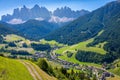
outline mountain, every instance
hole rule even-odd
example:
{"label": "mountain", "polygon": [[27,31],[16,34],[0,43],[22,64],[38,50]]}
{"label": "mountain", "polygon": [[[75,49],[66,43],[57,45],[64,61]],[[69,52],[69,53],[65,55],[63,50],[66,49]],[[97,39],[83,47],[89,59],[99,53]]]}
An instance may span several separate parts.
{"label": "mountain", "polygon": [[28,20],[28,21],[22,24],[20,24],[9,26],[12,28],[16,30],[22,34],[24,36],[29,39],[34,40],[39,40],[40,39],[47,34],[49,34],[49,33],[57,28],[55,24],[47,22],[48,21],[44,21],[32,20]]}
{"label": "mountain", "polygon": [[[71,45],[72,45],[78,48],[74,51],[77,51],[76,54],[75,58],[80,61],[87,62],[104,63],[104,62],[109,63],[111,63],[116,60],[120,58],[120,1],[113,1],[98,9],[88,14],[78,18],[79,19],[75,20],[69,24],[65,26],[60,28],[46,36],[45,39],[50,40],[55,40],[62,43],[68,44],[72,50],[73,49],[75,49],[69,45]],[[100,48],[106,51],[106,53],[104,54],[98,54],[103,51],[94,52],[95,50],[94,48],[93,51],[85,51],[88,50],[92,50],[92,47],[96,47],[98,45],[100,46],[97,48]],[[83,45],[85,44],[84,41],[86,41],[90,40],[93,39],[93,41],[84,46]],[[81,47],[80,49],[79,46],[80,46],[78,43],[81,42]],[[104,31],[100,34],[99,35],[98,33],[102,31]],[[85,49],[86,50],[82,50],[82,48]],[[88,47],[88,49],[86,48],[83,47]],[[69,50],[67,46],[67,50]],[[82,44],[83,41],[84,44]],[[76,45],[79,45],[78,47]],[[104,45],[99,45],[102,44]],[[97,33],[98,35],[97,37]]]}
{"label": "mountain", "polygon": [[48,11],[45,7],[40,7],[37,5],[35,5],[31,10],[30,14],[31,18],[31,19],[38,18],[44,18],[42,19],[46,20],[50,19],[51,13],[52,12]]}
{"label": "mountain", "polygon": [[23,22],[31,19],[41,20],[39,21],[44,20],[45,20],[49,22],[59,23],[59,24],[61,23],[73,21],[75,19],[81,16],[89,13],[89,11],[85,10],[76,11],[72,10],[70,9],[72,8],[66,7],[59,9],[58,7],[56,10],[52,12],[47,9],[48,8],[43,7],[39,7],[39,5],[35,5],[34,7],[30,9],[31,8],[27,8],[25,5],[20,9],[18,8],[14,9],[13,13],[11,16],[10,14],[4,15],[1,17],[1,21],[7,22],[11,24],[16,24],[25,23]]}
{"label": "mountain", "polygon": [[77,11],[71,10],[71,8],[64,6],[66,7],[58,8],[53,12],[54,17],[55,16],[57,16],[63,18],[61,17],[73,18],[77,18],[84,15],[84,14],[88,14],[90,12],[86,10],[83,10]]}
{"label": "mountain", "polygon": [[11,28],[10,28],[7,26],[2,22],[0,22],[0,35],[3,35],[15,33],[15,31]]}
{"label": "mountain", "polygon": [[[69,8],[70,7],[66,7],[59,9],[59,8],[54,11],[53,13],[44,7],[40,7],[37,5],[35,5],[32,9],[28,8],[24,5],[21,9],[18,8],[14,9],[13,13],[11,16],[10,14],[4,15],[1,17],[1,21],[8,23],[9,24],[4,24],[16,30],[24,36],[29,39],[36,40],[38,40],[42,38],[46,35],[48,34],[55,29],[68,24],[72,21],[80,16],[82,16],[89,13],[88,11],[84,10],[78,11],[74,11]],[[68,14],[71,14],[69,17]]]}
{"label": "mountain", "polygon": [[17,35],[17,32],[13,29],[7,26],[7,24],[3,22],[0,22],[0,44],[3,40],[2,34],[3,35],[12,34],[16,33]]}
{"label": "mountain", "polygon": [[[109,39],[113,41],[117,39],[117,43],[119,39],[120,40],[119,36],[120,36],[119,32],[120,28],[119,15],[120,17],[120,2],[116,1],[109,3],[102,7],[90,13],[80,17],[69,24],[63,27],[62,27],[51,33],[47,36],[46,35],[45,39],[50,40],[55,40],[61,43],[69,44],[69,45],[77,43],[81,41],[87,40],[88,39],[96,35],[99,31],[104,30],[105,30],[103,34],[100,35],[101,39],[98,38],[97,41],[100,40],[100,41],[109,40]],[[103,36],[105,37],[102,37]]]}
{"label": "mountain", "polygon": [[8,14],[7,15],[3,15],[1,20],[5,22],[9,21],[13,19],[20,19],[24,21],[31,19],[38,18],[44,18],[45,20],[50,18],[51,14],[50,10],[49,12],[45,7],[40,7],[37,5],[36,5],[32,8],[30,9],[28,8],[24,5],[21,9],[17,8],[16,10],[15,8],[12,15]]}
{"label": "mountain", "polygon": [[[110,14],[105,16],[109,19],[105,19],[104,21],[105,27],[104,28],[104,32],[99,36],[95,38],[94,42],[93,42],[89,45],[93,46],[97,44],[98,43],[106,41],[108,42],[104,48],[108,51],[120,53],[120,42],[119,44],[120,40],[120,10],[119,12],[120,6],[120,1],[116,2],[110,3],[107,5],[108,10],[107,13]],[[117,57],[120,57],[120,56],[117,55]],[[110,13],[111,11],[111,15]]]}

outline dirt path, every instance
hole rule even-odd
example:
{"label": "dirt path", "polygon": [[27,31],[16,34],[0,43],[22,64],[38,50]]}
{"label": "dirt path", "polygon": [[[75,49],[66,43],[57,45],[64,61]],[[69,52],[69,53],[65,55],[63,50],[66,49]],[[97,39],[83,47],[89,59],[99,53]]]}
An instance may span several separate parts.
{"label": "dirt path", "polygon": [[28,62],[21,60],[20,59],[21,63],[23,63],[24,64],[34,79],[35,80],[42,80],[42,79],[37,71],[34,67],[33,65]]}

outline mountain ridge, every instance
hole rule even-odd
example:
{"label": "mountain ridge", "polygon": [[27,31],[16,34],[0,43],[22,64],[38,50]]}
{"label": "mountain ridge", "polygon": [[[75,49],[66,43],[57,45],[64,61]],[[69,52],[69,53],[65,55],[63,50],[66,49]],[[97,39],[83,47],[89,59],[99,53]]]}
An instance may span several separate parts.
{"label": "mountain ridge", "polygon": [[[70,9],[72,8],[66,7],[66,6],[61,8],[61,9],[58,8],[52,12],[47,9],[48,8],[42,7],[38,7],[40,6],[36,4],[35,6],[31,8],[27,8],[25,5],[21,8],[20,9],[18,8],[14,9],[13,13],[11,16],[10,14],[4,15],[1,17],[1,21],[8,22],[14,19],[21,19],[22,21],[26,21],[30,19],[41,18],[44,20],[50,21],[48,20],[51,19],[52,16],[56,16],[62,18],[62,17],[73,18],[79,18],[77,17],[81,16],[85,14],[87,14],[90,12],[86,10],[79,10],[75,11]],[[68,15],[68,14],[73,14],[69,16]]]}

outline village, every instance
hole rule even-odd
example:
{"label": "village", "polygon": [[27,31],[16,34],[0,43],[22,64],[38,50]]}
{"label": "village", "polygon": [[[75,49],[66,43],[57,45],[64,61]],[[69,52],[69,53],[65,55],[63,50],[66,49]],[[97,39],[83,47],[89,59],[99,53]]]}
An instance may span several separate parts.
{"label": "village", "polygon": [[[47,60],[52,61],[56,63],[61,64],[64,68],[68,69],[73,68],[77,70],[86,71],[88,71],[95,75],[96,75],[97,79],[100,80],[106,80],[106,78],[110,77],[114,77],[114,74],[110,72],[109,73],[106,69],[106,64],[102,66],[102,68],[95,67],[93,66],[83,65],[77,64],[63,60],[58,58],[58,56],[61,56],[58,54],[54,53],[54,51],[51,51],[50,53],[50,57],[46,59],[49,59]],[[46,58],[46,54],[48,53],[45,52],[36,52],[33,56],[33,58]],[[90,75],[89,77],[91,77]]]}

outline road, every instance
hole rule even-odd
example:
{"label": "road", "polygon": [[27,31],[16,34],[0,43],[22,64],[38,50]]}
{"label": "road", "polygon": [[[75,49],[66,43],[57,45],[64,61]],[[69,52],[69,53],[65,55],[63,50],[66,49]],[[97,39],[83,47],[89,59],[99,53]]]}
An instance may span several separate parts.
{"label": "road", "polygon": [[26,61],[22,60],[19,61],[23,64],[24,64],[32,76],[34,80],[43,80],[36,69],[35,68],[32,64]]}

